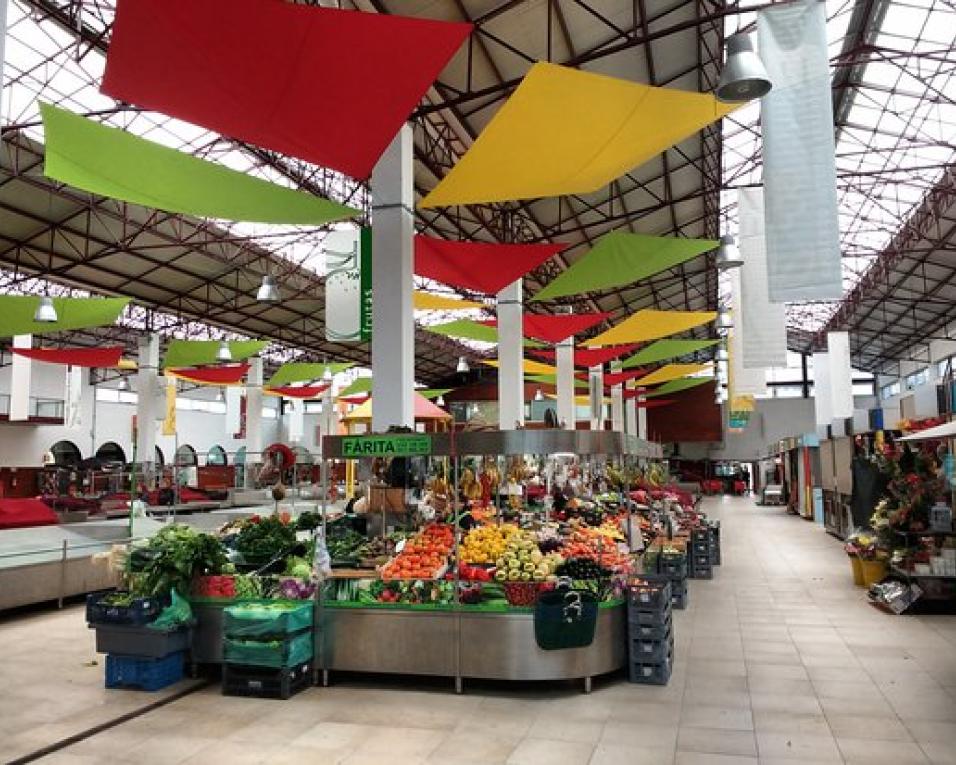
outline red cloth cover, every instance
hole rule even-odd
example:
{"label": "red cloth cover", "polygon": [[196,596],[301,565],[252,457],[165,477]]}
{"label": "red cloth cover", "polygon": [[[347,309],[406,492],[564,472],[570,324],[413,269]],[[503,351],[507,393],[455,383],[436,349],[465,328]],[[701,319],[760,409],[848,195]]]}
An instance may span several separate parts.
{"label": "red cloth cover", "polygon": [[58,349],[50,348],[36,349],[15,348],[11,349],[14,354],[30,358],[41,362],[68,365],[82,367],[102,367],[106,368],[118,366],[123,352],[123,346],[95,348],[66,348]]}
{"label": "red cloth cover", "polygon": [[440,240],[422,235],[415,236],[414,271],[416,275],[432,279],[452,286],[494,296],[505,287],[531,271],[569,245],[563,243],[551,244],[505,244]]}
{"label": "red cloth cover", "polygon": [[54,525],[58,523],[58,519],[54,511],[49,508],[41,499],[33,498],[2,498],[0,502],[0,529],[21,528],[49,525]]}
{"label": "red cloth cover", "polygon": [[271,387],[264,389],[269,393],[278,394],[288,398],[305,399],[314,399],[321,395],[329,386],[327,385],[321,385],[317,386],[283,386]]}
{"label": "red cloth cover", "polygon": [[[592,349],[584,348],[574,348],[573,362],[576,367],[589,367],[600,365],[618,358],[624,355],[629,354],[638,348],[639,344],[618,345]],[[545,360],[552,361],[556,360],[556,348],[530,350],[529,352]]]}
{"label": "red cloth cover", "polygon": [[[523,317],[523,332],[524,336],[551,343],[558,343],[573,335],[578,335],[608,318],[611,313],[593,313],[550,315],[532,314],[526,313]],[[497,326],[497,319],[490,319],[479,322],[488,326]]]}
{"label": "red cloth cover", "polygon": [[279,0],[120,0],[117,4],[102,89],[108,96],[200,125],[214,131],[364,179],[427,90],[472,30],[473,25],[301,5]]}
{"label": "red cloth cover", "polygon": [[234,365],[220,366],[179,368],[170,370],[172,374],[186,380],[202,384],[217,385],[239,384],[249,369],[251,364],[243,363]]}

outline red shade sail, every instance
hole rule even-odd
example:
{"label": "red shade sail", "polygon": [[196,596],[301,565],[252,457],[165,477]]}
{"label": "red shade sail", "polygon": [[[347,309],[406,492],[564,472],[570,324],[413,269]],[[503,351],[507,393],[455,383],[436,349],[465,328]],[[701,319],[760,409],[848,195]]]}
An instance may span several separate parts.
{"label": "red shade sail", "polygon": [[646,370],[640,369],[616,373],[604,373],[603,378],[603,384],[606,386],[613,386],[621,384],[629,380],[639,378],[646,374]]}
{"label": "red shade sail", "polygon": [[95,348],[32,349],[18,348],[11,349],[14,354],[26,357],[40,362],[69,365],[80,367],[118,367],[123,351],[122,345],[117,347]]}
{"label": "red shade sail", "polygon": [[192,367],[172,369],[167,369],[166,374],[199,384],[212,385],[234,385],[240,383],[250,368],[250,364],[244,363],[234,365],[202,367]]}
{"label": "red shade sail", "polygon": [[102,89],[109,96],[197,124],[214,131],[364,179],[421,98],[472,29],[472,25],[293,4],[279,0],[120,0],[117,5]]}
{"label": "red shade sail", "polygon": [[358,406],[363,404],[371,398],[370,394],[360,394],[362,395],[346,396],[340,396],[337,400],[345,403]]}
{"label": "red shade sail", "polygon": [[432,279],[453,286],[489,295],[494,295],[568,246],[564,243],[550,244],[500,244],[441,240],[418,234],[415,238],[414,271],[416,275]]}
{"label": "red shade sail", "polygon": [[318,386],[287,386],[269,387],[264,389],[264,393],[304,400],[317,398],[330,386],[326,385],[320,385]]}
{"label": "red shade sail", "polygon": [[[573,362],[576,367],[590,367],[604,364],[632,352],[637,349],[638,344],[625,344],[627,345],[609,346],[595,349],[579,348],[574,348]],[[548,349],[534,350],[529,352],[552,362],[556,359],[556,349],[550,348]]]}
{"label": "red shade sail", "polygon": [[[523,314],[523,332],[524,336],[552,343],[557,343],[569,337],[583,332],[608,318],[611,313],[587,313],[579,314],[544,315],[538,314]],[[480,322],[490,326],[497,326],[497,319],[491,319]]]}

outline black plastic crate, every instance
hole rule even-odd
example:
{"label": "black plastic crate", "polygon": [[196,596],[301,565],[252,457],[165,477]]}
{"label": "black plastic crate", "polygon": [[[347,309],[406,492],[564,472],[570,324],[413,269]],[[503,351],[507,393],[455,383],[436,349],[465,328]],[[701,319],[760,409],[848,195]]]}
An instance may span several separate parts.
{"label": "black plastic crate", "polygon": [[657,640],[664,639],[671,634],[672,626],[672,617],[669,612],[662,623],[658,624],[642,624],[636,621],[629,621],[628,626],[628,635],[630,640]]}
{"label": "black plastic crate", "polygon": [[709,543],[711,536],[710,528],[705,527],[692,529],[690,534],[691,542],[694,543]]}
{"label": "black plastic crate", "polygon": [[692,559],[698,555],[705,555],[709,556],[711,550],[711,546],[709,542],[692,542],[690,552]]}
{"label": "black plastic crate", "polygon": [[671,631],[665,638],[656,640],[630,639],[629,644],[629,656],[632,664],[655,664],[667,661],[673,656],[674,639]]}
{"label": "black plastic crate", "polygon": [[681,610],[686,609],[689,599],[689,591],[685,584],[684,588],[674,590],[672,594],[672,608]]}
{"label": "black plastic crate", "polygon": [[667,576],[654,574],[644,574],[638,580],[628,586],[628,602],[629,608],[643,611],[669,609],[671,597],[671,582]]}
{"label": "black plastic crate", "polygon": [[224,664],[222,670],[222,695],[243,696],[260,698],[287,699],[309,686],[312,681],[312,662],[307,662],[293,667],[271,668],[253,666]]}
{"label": "black plastic crate", "polygon": [[672,617],[672,608],[669,603],[666,607],[652,610],[643,610],[631,607],[628,610],[628,623],[631,625],[644,626],[661,626],[669,623]]}
{"label": "black plastic crate", "polygon": [[706,566],[701,566],[694,569],[690,578],[697,579],[713,579],[713,568],[709,564]]}
{"label": "black plastic crate", "polygon": [[167,631],[155,630],[148,626],[113,624],[94,624],[90,627],[96,631],[96,652],[101,653],[156,658],[164,657],[175,652],[187,651],[191,643],[189,629],[185,627]]}
{"label": "black plastic crate", "polygon": [[107,596],[123,593],[111,590],[107,590],[88,594],[86,604],[86,619],[89,624],[109,624],[142,625],[147,624],[155,620],[166,606],[172,601],[167,597],[146,597],[134,598],[129,606],[111,605],[102,602]]}
{"label": "black plastic crate", "polygon": [[657,685],[667,685],[671,676],[674,658],[670,657],[662,662],[649,664],[633,663],[629,664],[629,679],[630,683]]}

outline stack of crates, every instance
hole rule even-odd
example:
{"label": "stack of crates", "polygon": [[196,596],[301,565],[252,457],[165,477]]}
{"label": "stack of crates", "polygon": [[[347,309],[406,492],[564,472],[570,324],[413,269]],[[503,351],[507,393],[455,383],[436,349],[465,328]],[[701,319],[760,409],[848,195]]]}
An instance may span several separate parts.
{"label": "stack of crates", "polygon": [[711,558],[711,533],[708,527],[702,526],[691,530],[690,543],[688,553],[689,577],[696,579],[711,579],[713,575],[713,566]]}
{"label": "stack of crates", "polygon": [[646,573],[665,575],[671,582],[672,606],[676,609],[686,609],[688,601],[688,565],[686,552],[653,550],[645,555],[644,566]]}
{"label": "stack of crates", "polygon": [[716,520],[710,522],[708,527],[710,532],[710,550],[712,567],[721,564],[720,529],[720,521]]}
{"label": "stack of crates", "polygon": [[674,643],[671,582],[666,575],[646,574],[628,584],[628,631],[629,679],[631,683],[666,685],[670,679],[674,656]]}
{"label": "stack of crates", "polygon": [[271,698],[287,699],[311,683],[313,664],[313,603],[309,601],[301,603],[265,602],[246,603],[224,609],[223,627],[223,694]]}

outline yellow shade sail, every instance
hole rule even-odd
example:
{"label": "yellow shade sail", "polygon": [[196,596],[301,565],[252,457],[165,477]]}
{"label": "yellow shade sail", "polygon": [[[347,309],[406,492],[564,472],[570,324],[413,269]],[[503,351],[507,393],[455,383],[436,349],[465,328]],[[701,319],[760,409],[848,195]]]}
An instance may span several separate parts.
{"label": "yellow shade sail", "polygon": [[485,307],[483,303],[473,301],[454,298],[416,290],[413,294],[413,305],[416,310],[441,310],[448,311],[477,309]]}
{"label": "yellow shade sail", "polygon": [[[583,407],[590,406],[591,401],[589,395],[583,394],[585,395],[575,395],[574,397],[575,405]],[[546,393],[545,396],[550,399],[557,400],[557,394]],[[611,399],[608,397],[602,397],[602,403],[606,405],[611,403]]]}
{"label": "yellow shade sail", "polygon": [[[557,374],[557,367],[536,361],[525,359],[523,365],[524,373],[532,375],[546,375]],[[483,363],[496,368],[500,367],[499,360],[485,360]]]}
{"label": "yellow shade sail", "polygon": [[712,321],[717,317],[715,312],[662,311],[651,309],[644,309],[635,313],[614,327],[589,340],[585,341],[584,345],[591,347],[649,341],[681,332]]}
{"label": "yellow shade sail", "polygon": [[668,364],[643,377],[638,380],[638,385],[642,387],[649,385],[654,385],[698,374],[710,369],[710,363],[704,364]]}
{"label": "yellow shade sail", "polygon": [[421,208],[524,199],[593,192],[741,106],[720,103],[713,95],[650,86],[548,63],[536,63],[459,162],[420,204]]}

